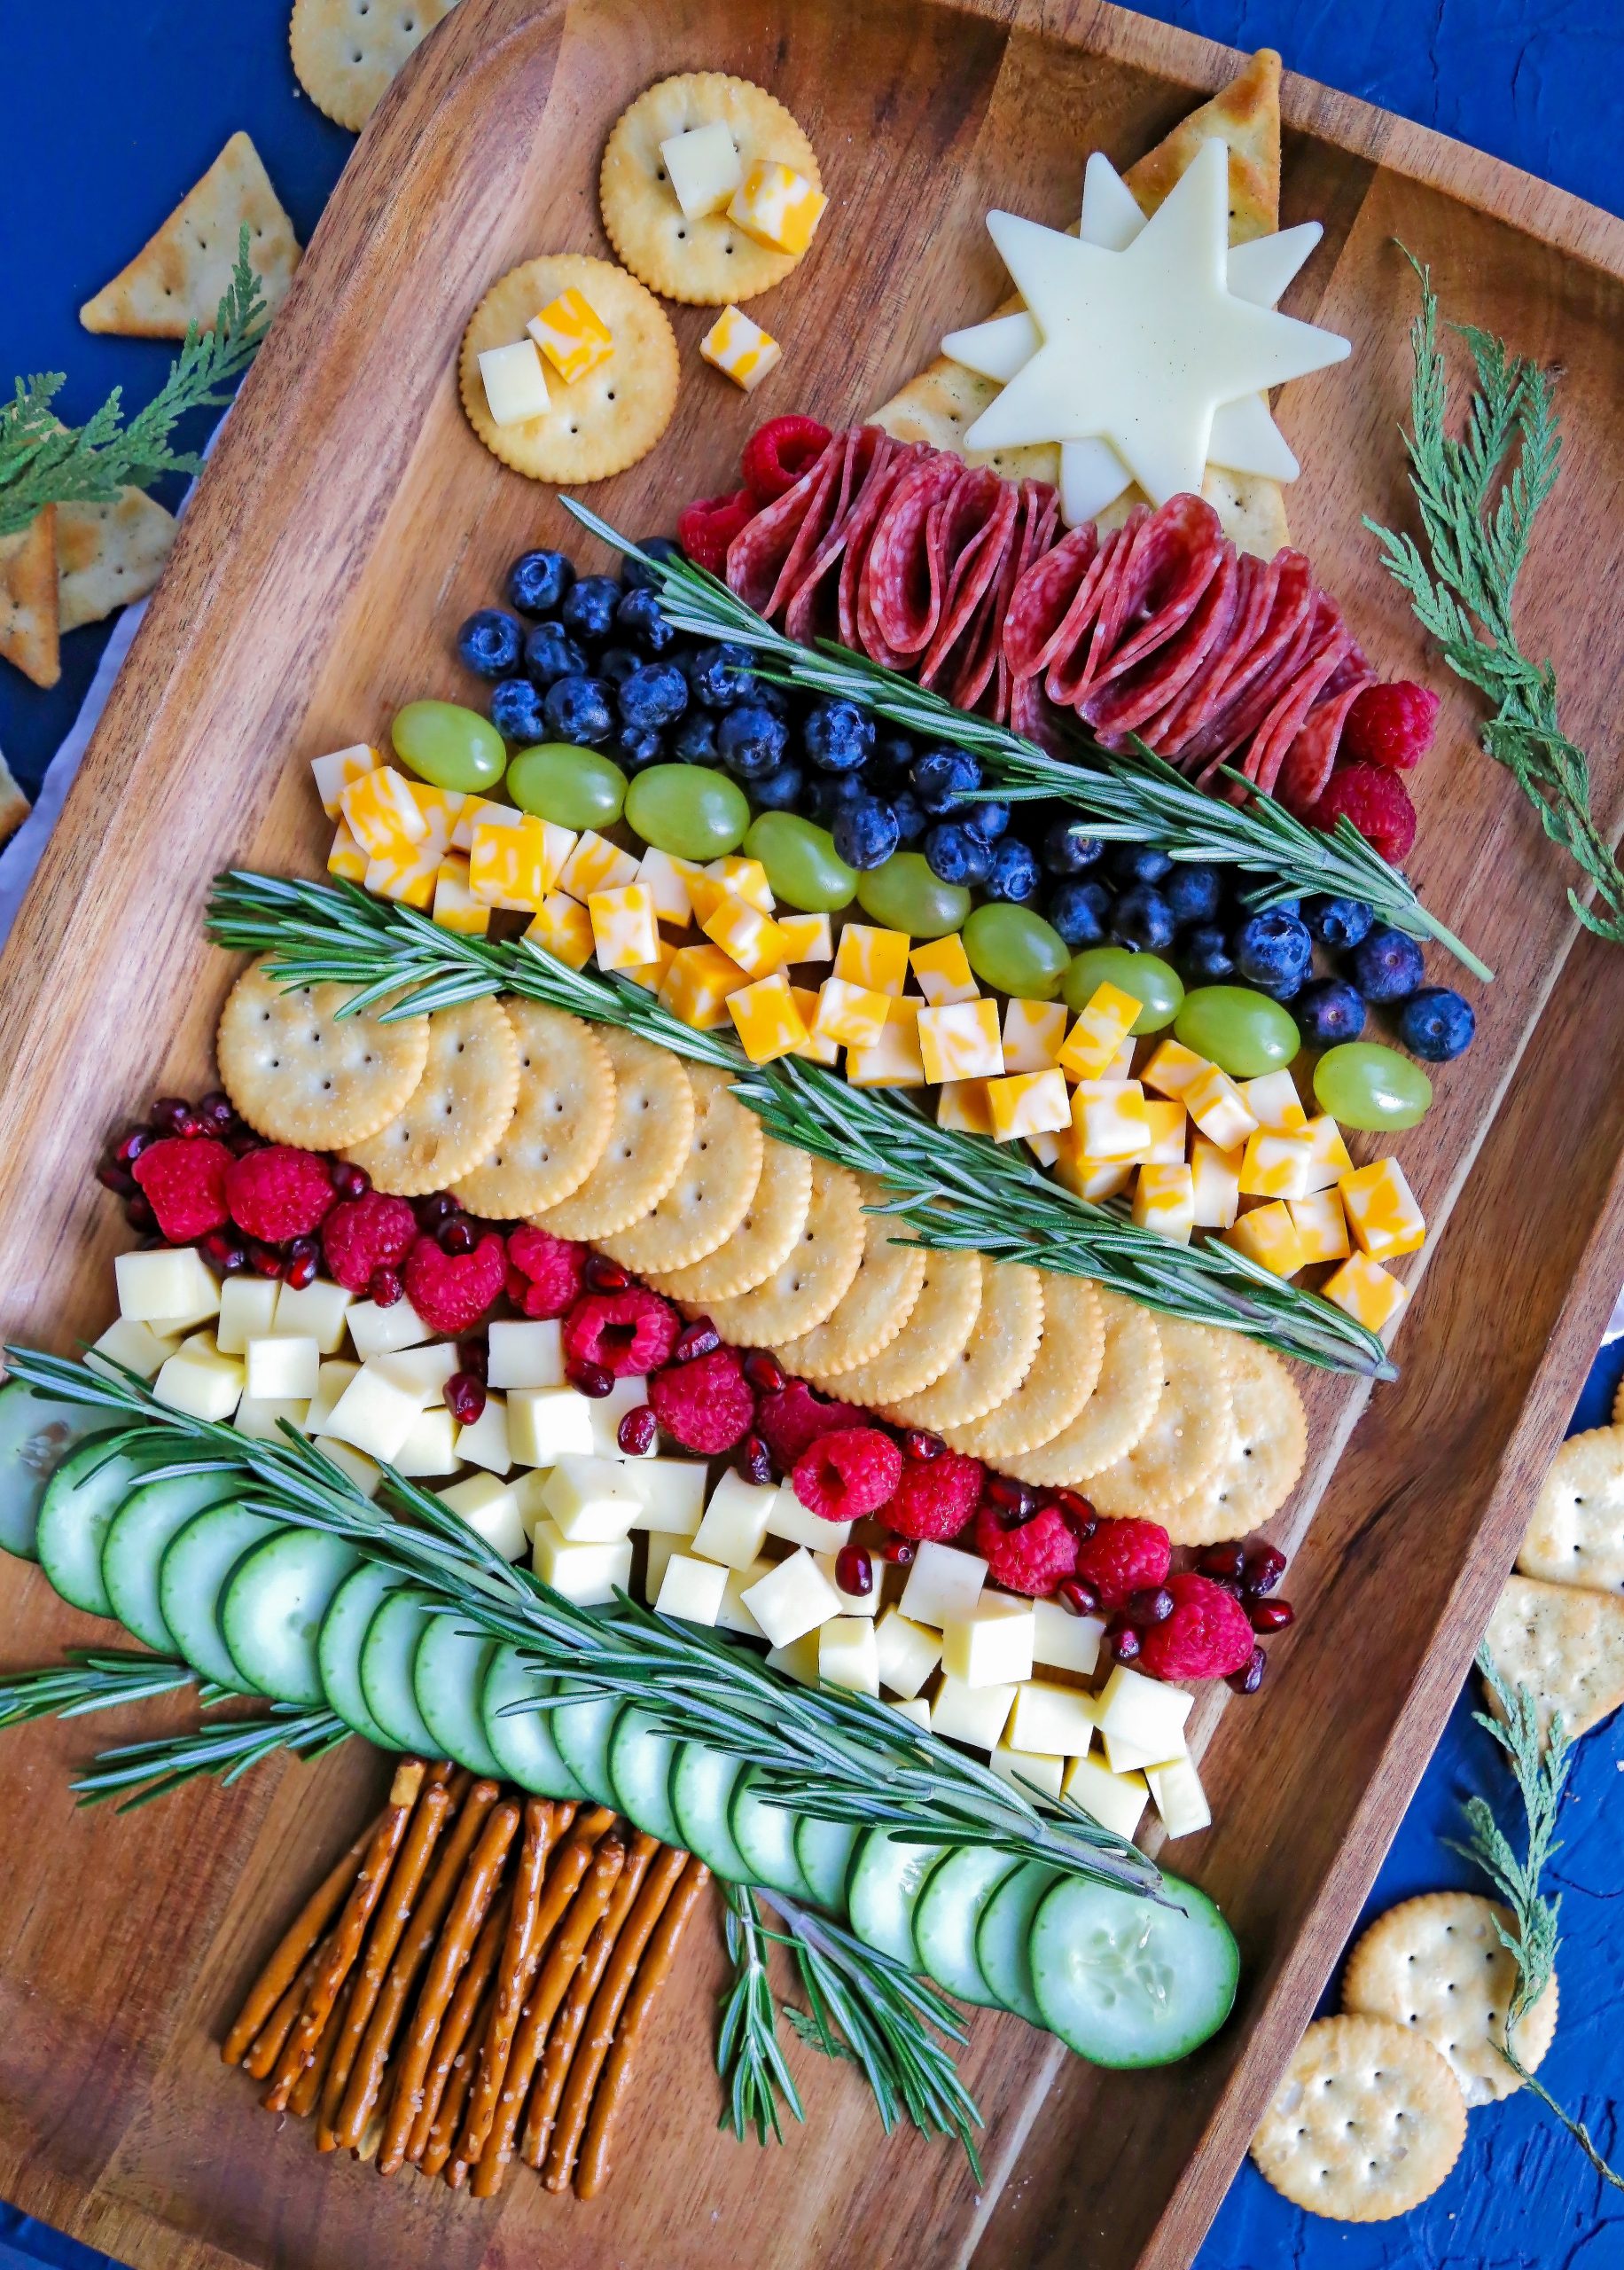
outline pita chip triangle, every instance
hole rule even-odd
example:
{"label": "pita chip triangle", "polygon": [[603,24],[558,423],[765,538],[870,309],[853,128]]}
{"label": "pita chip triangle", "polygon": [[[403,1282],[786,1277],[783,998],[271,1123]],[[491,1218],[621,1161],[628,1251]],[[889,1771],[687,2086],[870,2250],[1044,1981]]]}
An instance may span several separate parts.
{"label": "pita chip triangle", "polygon": [[4,843],[18,828],[31,809],[29,801],[14,779],[4,756],[0,753],[0,843]]}
{"label": "pita chip triangle", "polygon": [[[1510,1577],[1491,1617],[1485,1641],[1488,1655],[1510,1686],[1525,1686],[1534,1698],[1542,1733],[1555,1710],[1560,1710],[1566,1732],[1576,1739],[1624,1703],[1624,1597],[1516,1575]],[[1490,1708],[1499,1710],[1491,1693]]]}
{"label": "pita chip triangle", "polygon": [[102,619],[122,606],[145,596],[154,587],[173,544],[177,524],[173,515],[138,489],[127,486],[113,503],[60,505],[57,509],[56,547],[58,560],[59,627],[64,632]]}
{"label": "pita chip triangle", "polygon": [[56,506],[51,505],[37,515],[25,530],[0,539],[0,657],[13,663],[38,686],[55,685],[60,675],[59,623],[58,576],[55,546]]}
{"label": "pita chip triangle", "polygon": [[301,249],[251,138],[241,130],[232,136],[214,164],[127,266],[81,309],[81,320],[90,332],[145,337],[183,337],[190,324],[212,329],[219,301],[229,288],[243,225],[249,229],[249,257],[272,312],[285,294]]}

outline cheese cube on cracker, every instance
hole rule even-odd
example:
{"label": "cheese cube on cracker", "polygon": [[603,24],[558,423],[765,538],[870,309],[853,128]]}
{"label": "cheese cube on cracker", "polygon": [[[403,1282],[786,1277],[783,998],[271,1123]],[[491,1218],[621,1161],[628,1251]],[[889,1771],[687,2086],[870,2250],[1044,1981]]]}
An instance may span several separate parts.
{"label": "cheese cube on cracker", "polygon": [[726,206],[728,216],[753,240],[768,248],[797,254],[805,253],[827,207],[828,199],[798,171],[775,160],[759,160],[753,164]]}
{"label": "cheese cube on cracker", "polygon": [[534,342],[528,338],[480,352],[478,357],[480,378],[491,419],[497,427],[517,425],[544,415],[550,408],[550,398],[540,355]]}
{"label": "cheese cube on cracker", "polygon": [[694,221],[722,210],[744,180],[743,165],[730,128],[719,119],[665,138],[659,145],[660,159],[670,187],[685,217]]}
{"label": "cheese cube on cracker", "polygon": [[542,309],[525,326],[531,339],[567,386],[582,377],[606,360],[613,351],[613,337],[609,326],[578,287],[570,287]]}

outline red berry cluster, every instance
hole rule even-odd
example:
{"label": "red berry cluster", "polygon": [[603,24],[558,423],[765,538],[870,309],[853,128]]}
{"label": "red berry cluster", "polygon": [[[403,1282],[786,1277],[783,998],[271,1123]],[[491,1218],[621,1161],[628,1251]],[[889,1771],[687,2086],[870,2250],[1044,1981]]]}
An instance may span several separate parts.
{"label": "red berry cluster", "polygon": [[1369,685],[1354,700],[1343,724],[1331,771],[1295,784],[1290,763],[1280,776],[1277,791],[1296,817],[1329,832],[1344,815],[1389,862],[1401,861],[1413,847],[1417,826],[1416,810],[1400,774],[1415,767],[1432,745],[1440,701],[1436,693],[1411,682]]}

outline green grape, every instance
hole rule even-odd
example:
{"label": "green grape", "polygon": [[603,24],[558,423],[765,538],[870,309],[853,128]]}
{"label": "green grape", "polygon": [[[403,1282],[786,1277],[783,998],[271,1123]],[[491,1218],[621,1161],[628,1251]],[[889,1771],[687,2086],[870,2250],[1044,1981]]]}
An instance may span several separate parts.
{"label": "green grape", "polygon": [[1257,1076],[1292,1061],[1301,1046],[1298,1028],[1285,1008],[1262,993],[1243,986],[1214,985],[1190,991],[1175,1017],[1174,1032],[1179,1041],[1238,1079]]}
{"label": "green grape", "polygon": [[1170,965],[1154,955],[1119,947],[1098,947],[1077,953],[1066,974],[1063,990],[1067,1007],[1080,1013],[1100,984],[1107,982],[1142,1002],[1142,1009],[1130,1029],[1135,1037],[1159,1030],[1173,1022],[1185,998],[1183,982]]}
{"label": "green grape", "polygon": [[523,810],[574,830],[604,830],[620,818],[626,801],[628,779],[620,766],[597,751],[565,743],[547,743],[524,749],[515,755],[509,767],[505,785],[509,796]]}
{"label": "green grape", "polygon": [[1366,1131],[1405,1129],[1417,1124],[1432,1104],[1432,1082],[1420,1066],[1382,1045],[1357,1042],[1335,1045],[1320,1058],[1313,1072],[1313,1092],[1321,1108],[1343,1125]]}
{"label": "green grape", "polygon": [[968,889],[941,882],[933,873],[921,854],[898,851],[876,869],[859,874],[856,888],[857,904],[878,925],[904,931],[916,939],[935,939],[963,928],[972,904]]}
{"label": "green grape", "polygon": [[1044,920],[1019,905],[994,902],[977,907],[963,924],[963,943],[971,968],[985,983],[1003,992],[1029,999],[1050,1000],[1058,991],[1070,956],[1059,934]]}
{"label": "green grape", "polygon": [[832,834],[810,821],[786,811],[767,811],[755,818],[745,838],[745,851],[761,864],[775,897],[802,912],[832,912],[848,906],[857,889],[858,874],[836,854]]}
{"label": "green grape", "polygon": [[466,707],[435,700],[422,700],[407,704],[392,720],[391,739],[395,754],[420,778],[448,791],[471,793],[490,789],[501,779],[507,761],[504,737],[488,719]]}
{"label": "green grape", "polygon": [[670,856],[704,861],[737,849],[751,821],[748,801],[736,783],[718,771],[680,763],[653,764],[633,779],[625,794],[625,818],[638,837]]}

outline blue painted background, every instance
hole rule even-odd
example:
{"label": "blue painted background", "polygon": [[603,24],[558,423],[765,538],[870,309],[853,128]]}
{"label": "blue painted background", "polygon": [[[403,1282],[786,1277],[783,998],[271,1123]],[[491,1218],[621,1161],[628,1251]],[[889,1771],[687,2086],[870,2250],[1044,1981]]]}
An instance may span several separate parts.
{"label": "blue painted background", "polygon": [[[62,411],[77,423],[115,383],[135,406],[162,382],[167,345],[92,337],[77,325],[77,306],[123,263],[239,126],[250,130],[301,239],[307,238],[352,144],[302,97],[287,64],[285,0],[87,0],[49,9],[1,0],[0,141],[6,187],[0,233],[0,387],[16,372],[67,370]],[[1624,7],[1610,0],[1168,0],[1144,12],[1243,48],[1276,44],[1294,68],[1465,140],[1614,210],[1624,209]],[[1606,2189],[1534,2105],[1519,2099],[1472,2115],[1466,2149],[1448,2183],[1404,2222],[1357,2229],[1307,2218],[1279,2201],[1247,2167],[1238,2178],[1198,2260],[1198,2270],[1612,2270],[1624,2262],[1624,2196]],[[1624,1875],[1618,1853],[1618,1775],[1624,1771],[1624,1719],[1587,1742],[1573,1779],[1557,1881],[1565,1897],[1562,2025],[1542,2077],[1616,2159],[1624,2145],[1610,2092],[1624,2101],[1618,2011],[1624,1996],[1624,1941],[1615,1927]],[[1507,1785],[1464,1696],[1383,1871],[1370,1912],[1419,1891],[1472,1881],[1469,1870],[1441,1843],[1471,1790],[1503,1800]],[[35,782],[73,717],[107,632],[96,625],[65,640],[63,683],[47,695],[0,664],[0,747],[22,780]],[[39,2260],[84,2270],[103,2259],[0,2208],[0,2270],[31,2270]],[[1574,1424],[1602,1424],[1624,1363],[1623,1342],[1597,1361]]]}

